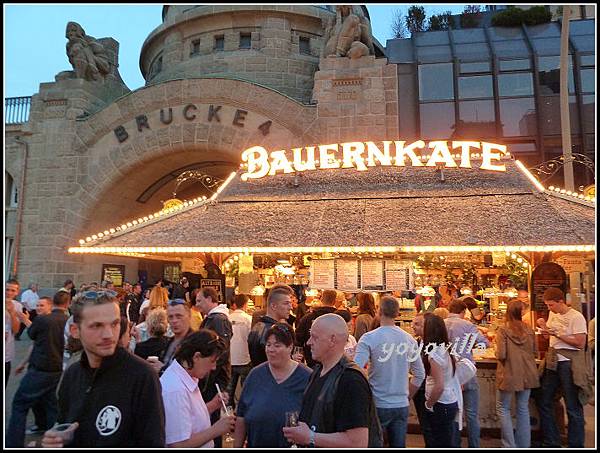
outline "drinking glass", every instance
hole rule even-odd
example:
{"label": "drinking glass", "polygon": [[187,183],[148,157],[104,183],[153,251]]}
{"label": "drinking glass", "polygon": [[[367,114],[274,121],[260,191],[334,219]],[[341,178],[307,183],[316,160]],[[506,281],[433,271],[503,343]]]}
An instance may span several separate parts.
{"label": "drinking glass", "polygon": [[[234,411],[232,406],[228,405],[221,409],[221,416],[229,416],[234,414]],[[230,433],[229,432],[225,434],[224,442],[232,443],[234,440]]]}
{"label": "drinking glass", "polygon": [[301,363],[303,362],[304,358],[303,348],[300,346],[294,346],[292,352],[292,359],[296,360]]}
{"label": "drinking glass", "polygon": [[[289,411],[285,413],[285,426],[288,427],[294,427],[298,426],[299,411]],[[294,443],[292,443],[291,448],[297,448],[297,445]]]}

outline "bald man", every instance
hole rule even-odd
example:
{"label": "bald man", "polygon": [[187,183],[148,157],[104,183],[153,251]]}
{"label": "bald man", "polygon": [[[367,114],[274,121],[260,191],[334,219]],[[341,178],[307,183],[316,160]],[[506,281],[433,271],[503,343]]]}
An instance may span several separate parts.
{"label": "bald man", "polygon": [[345,321],[341,316],[334,314],[324,314],[313,322],[307,344],[311,349],[313,358],[317,363],[311,376],[303,398],[298,427],[286,427],[282,429],[287,440],[295,444],[309,447],[348,448],[382,447],[382,432],[377,416],[370,386],[364,372],[351,360],[345,356],[344,350],[348,337],[348,329]]}

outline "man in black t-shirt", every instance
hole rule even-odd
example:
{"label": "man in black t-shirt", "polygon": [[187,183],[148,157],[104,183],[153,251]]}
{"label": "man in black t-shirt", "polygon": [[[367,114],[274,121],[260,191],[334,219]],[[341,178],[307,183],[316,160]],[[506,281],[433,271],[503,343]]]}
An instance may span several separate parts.
{"label": "man in black t-shirt", "polygon": [[343,318],[335,314],[325,314],[316,319],[312,325],[308,344],[312,351],[313,358],[318,362],[311,377],[303,398],[299,419],[299,426],[291,428],[283,428],[284,434],[288,441],[300,445],[315,447],[342,448],[347,447],[363,448],[381,446],[381,429],[376,413],[370,386],[364,373],[356,364],[343,355],[348,336],[347,325]]}

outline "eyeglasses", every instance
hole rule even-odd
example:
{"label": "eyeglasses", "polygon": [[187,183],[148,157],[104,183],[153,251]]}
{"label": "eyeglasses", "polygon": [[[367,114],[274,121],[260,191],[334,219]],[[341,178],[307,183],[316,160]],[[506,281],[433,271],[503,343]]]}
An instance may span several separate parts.
{"label": "eyeglasses", "polygon": [[95,291],[91,290],[93,291],[86,291],[82,293],[82,297],[86,299],[92,300],[96,300],[102,297],[112,298],[116,298],[117,296],[117,292],[111,290]]}
{"label": "eyeglasses", "polygon": [[169,300],[168,303],[169,306],[184,305],[188,304],[187,303],[186,300],[178,298],[178,299]]}

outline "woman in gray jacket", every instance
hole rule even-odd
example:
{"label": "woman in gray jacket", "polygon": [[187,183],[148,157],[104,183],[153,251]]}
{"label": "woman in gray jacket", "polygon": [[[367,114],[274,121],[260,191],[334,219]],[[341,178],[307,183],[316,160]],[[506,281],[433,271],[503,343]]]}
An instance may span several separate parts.
{"label": "woman in gray jacket", "polygon": [[[503,448],[529,448],[531,443],[531,434],[528,404],[531,389],[539,386],[539,378],[535,361],[534,350],[534,332],[522,321],[523,303],[517,299],[511,299],[508,304],[506,313],[505,324],[498,329],[496,338],[497,378],[497,414],[501,421],[501,433]],[[515,393],[516,403],[516,433],[513,433],[513,425],[511,415],[511,402],[513,393]]]}

